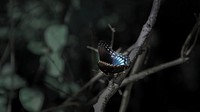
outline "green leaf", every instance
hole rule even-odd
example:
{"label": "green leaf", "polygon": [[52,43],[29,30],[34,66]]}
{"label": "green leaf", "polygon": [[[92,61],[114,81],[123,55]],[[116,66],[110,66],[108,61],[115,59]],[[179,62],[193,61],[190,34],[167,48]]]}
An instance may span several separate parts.
{"label": "green leaf", "polygon": [[6,95],[1,95],[0,98],[0,105],[4,105],[7,104],[7,99]]}
{"label": "green leaf", "polygon": [[108,27],[108,24],[114,24],[118,22],[119,20],[119,18],[117,14],[114,13],[108,16],[105,16],[98,20],[97,25],[97,27],[103,29]]}
{"label": "green leaf", "polygon": [[45,82],[47,82],[50,86],[51,87],[58,89],[61,89],[61,84],[62,86],[61,81],[60,83],[58,79],[57,81],[57,78],[49,76],[48,74],[45,78]]}
{"label": "green leaf", "polygon": [[55,112],[70,112],[68,111],[64,110],[66,111],[60,109],[59,110],[55,110]]}
{"label": "green leaf", "polygon": [[31,52],[35,54],[40,55],[47,53],[48,51],[47,47],[45,47],[44,43],[35,41],[31,41],[28,45],[28,48]]}
{"label": "green leaf", "polygon": [[9,28],[7,27],[1,27],[0,30],[0,39],[7,39],[7,36],[6,35],[8,34]]}
{"label": "green leaf", "polygon": [[80,10],[80,0],[72,0],[71,3],[73,7],[74,8],[78,10],[79,8]]}
{"label": "green leaf", "polygon": [[6,109],[6,105],[0,105],[0,112],[7,112]]}
{"label": "green leaf", "polygon": [[45,82],[49,85],[46,85],[53,90],[57,91],[61,96],[66,97],[66,94],[69,93],[69,84],[64,83],[66,82],[61,82],[58,80],[56,80],[58,79],[47,75],[45,78]]}
{"label": "green leaf", "polygon": [[11,90],[13,89],[14,90],[18,89],[25,86],[26,84],[26,83],[22,78],[17,75],[18,74],[13,73],[13,69],[11,65],[9,64],[7,64],[3,66],[0,77],[0,87],[1,87]]}
{"label": "green leaf", "polygon": [[44,55],[40,57],[40,63],[43,67],[44,66],[48,63],[48,55]]}
{"label": "green leaf", "polygon": [[45,65],[43,66],[47,65],[48,67],[48,74],[54,77],[59,77],[64,70],[64,64],[63,60],[59,55],[59,53],[55,52],[52,53],[47,55],[43,55],[40,59],[40,64]]}
{"label": "green leaf", "polygon": [[6,92],[4,89],[0,88],[0,94],[5,94]]}
{"label": "green leaf", "polygon": [[44,100],[44,96],[43,93],[35,89],[28,88],[24,88],[20,90],[19,94],[19,98],[24,108],[28,111],[33,112],[37,112],[41,110]]}
{"label": "green leaf", "polygon": [[45,40],[47,44],[53,51],[57,51],[61,49],[66,43],[66,41],[68,34],[68,27],[65,25],[53,25],[48,28],[47,29],[45,32]]}
{"label": "green leaf", "polygon": [[59,53],[55,52],[51,54],[50,55],[48,60],[48,64],[49,68],[48,73],[52,76],[57,77],[61,75],[61,74],[64,70],[64,64],[63,60],[59,55]]}
{"label": "green leaf", "polygon": [[71,83],[70,86],[70,90],[71,88],[72,93],[75,93],[79,91],[80,89],[79,85],[78,85],[75,83]]}
{"label": "green leaf", "polygon": [[46,18],[42,16],[39,18],[31,18],[31,22],[28,24],[34,29],[42,29],[46,28],[49,23],[49,22],[48,18]]}
{"label": "green leaf", "polygon": [[58,80],[56,80],[58,79],[47,75],[45,78],[45,81],[51,89],[55,90],[59,93],[60,97],[65,98],[66,96],[66,95],[75,93],[79,91],[80,89],[79,85],[75,84],[77,83],[62,82]]}
{"label": "green leaf", "polygon": [[[62,98],[65,98],[67,94],[69,94],[70,91],[70,85],[68,83],[65,82],[65,83],[62,83],[62,85],[60,85],[60,88],[63,92],[60,92],[60,94],[59,94]],[[63,92],[65,92],[64,94]],[[66,93],[67,93],[67,94]]]}
{"label": "green leaf", "polygon": [[9,64],[8,63],[6,64],[2,67],[1,74],[3,75],[12,74],[13,72],[13,67]]}
{"label": "green leaf", "polygon": [[12,89],[15,90],[25,86],[26,84],[26,82],[20,77],[16,74],[12,74],[8,75],[4,75],[0,76],[0,87],[3,87],[7,89],[12,90]]}

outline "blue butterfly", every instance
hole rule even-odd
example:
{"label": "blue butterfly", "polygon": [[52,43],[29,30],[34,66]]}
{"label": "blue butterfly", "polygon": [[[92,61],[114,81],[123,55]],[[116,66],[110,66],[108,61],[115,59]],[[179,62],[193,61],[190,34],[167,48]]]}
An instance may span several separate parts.
{"label": "blue butterfly", "polygon": [[98,65],[101,71],[102,71],[106,74],[113,73],[117,73],[121,72],[130,67],[130,59],[129,57],[116,52],[111,49],[106,42],[102,41],[101,40],[98,44],[98,50],[100,61],[99,59]]}

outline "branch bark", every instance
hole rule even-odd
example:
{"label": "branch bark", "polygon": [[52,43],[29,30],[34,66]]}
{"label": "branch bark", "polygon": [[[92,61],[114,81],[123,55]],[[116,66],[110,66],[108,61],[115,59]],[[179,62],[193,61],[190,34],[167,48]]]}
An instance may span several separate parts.
{"label": "branch bark", "polygon": [[[124,91],[122,96],[122,100],[120,106],[119,112],[126,112],[127,107],[130,99],[132,87],[133,85],[133,83],[131,83],[127,85]],[[131,72],[130,75],[133,75],[139,71],[140,71],[142,65],[143,65],[145,58],[147,54],[147,49],[145,49],[145,51],[140,55],[138,57],[134,65],[134,67]]]}
{"label": "branch bark", "polygon": [[134,83],[132,82],[136,81],[140,79],[144,79],[143,78],[149,75],[157,72],[170,67],[181,64],[187,61],[189,58],[180,57],[180,58],[174,60],[160,65],[150,68],[141,72],[130,76],[124,79],[121,85],[121,87],[122,87],[130,83]]}

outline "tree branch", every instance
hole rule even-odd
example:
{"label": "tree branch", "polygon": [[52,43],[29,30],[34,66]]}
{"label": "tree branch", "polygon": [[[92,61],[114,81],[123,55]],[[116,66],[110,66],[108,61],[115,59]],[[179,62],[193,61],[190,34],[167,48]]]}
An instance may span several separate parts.
{"label": "tree branch", "polygon": [[[151,11],[151,12],[147,21],[144,25],[138,39],[134,45],[132,45],[133,47],[129,48],[131,52],[130,51],[130,55],[129,55],[132,62],[134,63],[142,48],[148,36],[149,35],[152,28],[155,23],[157,15],[160,5],[161,0],[154,0],[153,5]],[[111,79],[108,86],[105,90],[100,96],[96,104],[93,105],[95,112],[103,112],[105,108],[107,103],[112,96],[116,93],[119,88],[121,83],[125,77],[127,75],[125,74],[119,74],[118,77]],[[134,49],[132,48],[134,47]],[[127,71],[126,73],[128,73]]]}
{"label": "tree branch", "polygon": [[121,85],[121,87],[122,87],[128,84],[143,78],[149,75],[157,72],[170,67],[181,64],[187,61],[189,58],[180,57],[180,58],[174,60],[160,65],[150,68],[141,72],[130,76],[124,79]]}
{"label": "tree branch", "polygon": [[[123,93],[122,100],[120,106],[119,112],[126,112],[127,107],[129,102],[130,97],[133,84],[134,83],[131,83],[127,85]],[[142,65],[143,65],[145,58],[147,54],[147,49],[145,49],[145,51],[140,55],[138,57],[130,74],[130,75],[134,75],[136,73],[140,70]]]}
{"label": "tree branch", "polygon": [[188,56],[195,45],[197,41],[198,35],[199,37],[200,27],[200,16],[195,18],[197,18],[197,21],[192,30],[188,36],[185,42],[184,43],[183,47],[182,45],[181,53],[181,57],[183,57]]}
{"label": "tree branch", "polygon": [[128,48],[127,52],[131,52],[130,53],[129,57],[131,58],[132,62],[136,62],[135,61],[138,55],[141,51],[143,45],[149,36],[150,32],[156,21],[156,18],[160,7],[161,1],[162,0],[154,0],[153,3],[153,5],[149,16],[147,21],[143,26],[142,30],[138,38],[138,39],[135,44],[134,44],[130,47]]}
{"label": "tree branch", "polygon": [[[144,77],[157,72],[170,67],[181,64],[187,61],[189,58],[187,57],[191,52],[196,43],[197,40],[199,36],[200,30],[200,16],[199,16],[196,23],[193,28],[189,35],[187,37],[183,45],[181,50],[180,57],[178,59],[162,64],[148,69],[141,72],[137,74],[131,75],[123,80],[122,85],[121,83],[121,87],[122,87],[128,84],[129,83],[131,83],[140,79],[144,78]],[[192,40],[193,38],[193,42]]]}

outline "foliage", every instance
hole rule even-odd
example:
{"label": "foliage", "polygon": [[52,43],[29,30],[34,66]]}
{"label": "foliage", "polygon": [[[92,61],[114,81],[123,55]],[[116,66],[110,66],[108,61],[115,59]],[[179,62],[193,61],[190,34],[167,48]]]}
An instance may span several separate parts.
{"label": "foliage", "polygon": [[[33,57],[33,60],[39,62],[38,68],[44,72],[42,79],[37,79],[42,77],[41,76],[37,77],[31,76],[36,82],[40,81],[43,85],[46,85],[45,88],[51,90],[56,90],[59,97],[59,99],[64,99],[67,97],[66,94],[71,94],[78,91],[79,87],[77,84],[65,81],[64,70],[65,65],[62,56],[61,56],[64,48],[67,44],[67,40],[69,35],[68,26],[60,21],[62,19],[60,15],[62,13],[64,13],[66,6],[60,1],[25,1],[22,6],[21,2],[12,0],[10,3],[7,3],[7,7],[3,7],[9,12],[5,13],[10,20],[10,21],[3,19],[6,24],[1,26],[0,31],[0,37],[2,40],[9,41],[11,37],[16,42],[13,43],[15,51],[21,50],[21,45],[24,46],[22,42],[25,42],[26,49],[31,53],[31,55],[39,56],[39,60]],[[44,106],[45,92],[37,83],[30,84],[27,79],[29,72],[25,72],[28,74],[22,74],[18,75],[18,69],[24,69],[17,66],[19,64],[9,61],[5,61],[5,63],[1,63],[2,67],[0,73],[0,85],[1,89],[0,102],[1,112],[6,112],[6,105],[8,102],[7,98],[12,97],[13,100],[19,97],[19,101],[22,105],[25,110],[32,112],[37,112],[41,110]],[[12,55],[8,52],[12,50],[6,51],[2,52],[3,53],[8,56],[3,60],[10,60]],[[79,0],[73,3],[74,7],[78,8]],[[14,91],[12,96],[8,95],[9,91]],[[32,67],[32,63],[27,62],[28,66]],[[25,50],[23,55],[27,55]],[[6,48],[6,45],[1,47]],[[42,75],[36,73],[35,75]],[[29,60],[29,57],[25,57]],[[18,62],[16,58],[15,62]],[[12,35],[8,34],[12,33]]]}
{"label": "foliage", "polygon": [[37,112],[41,110],[44,100],[44,95],[41,93],[42,92],[34,89],[28,88],[21,88],[19,94],[19,98],[22,104],[25,109],[31,112]]}

